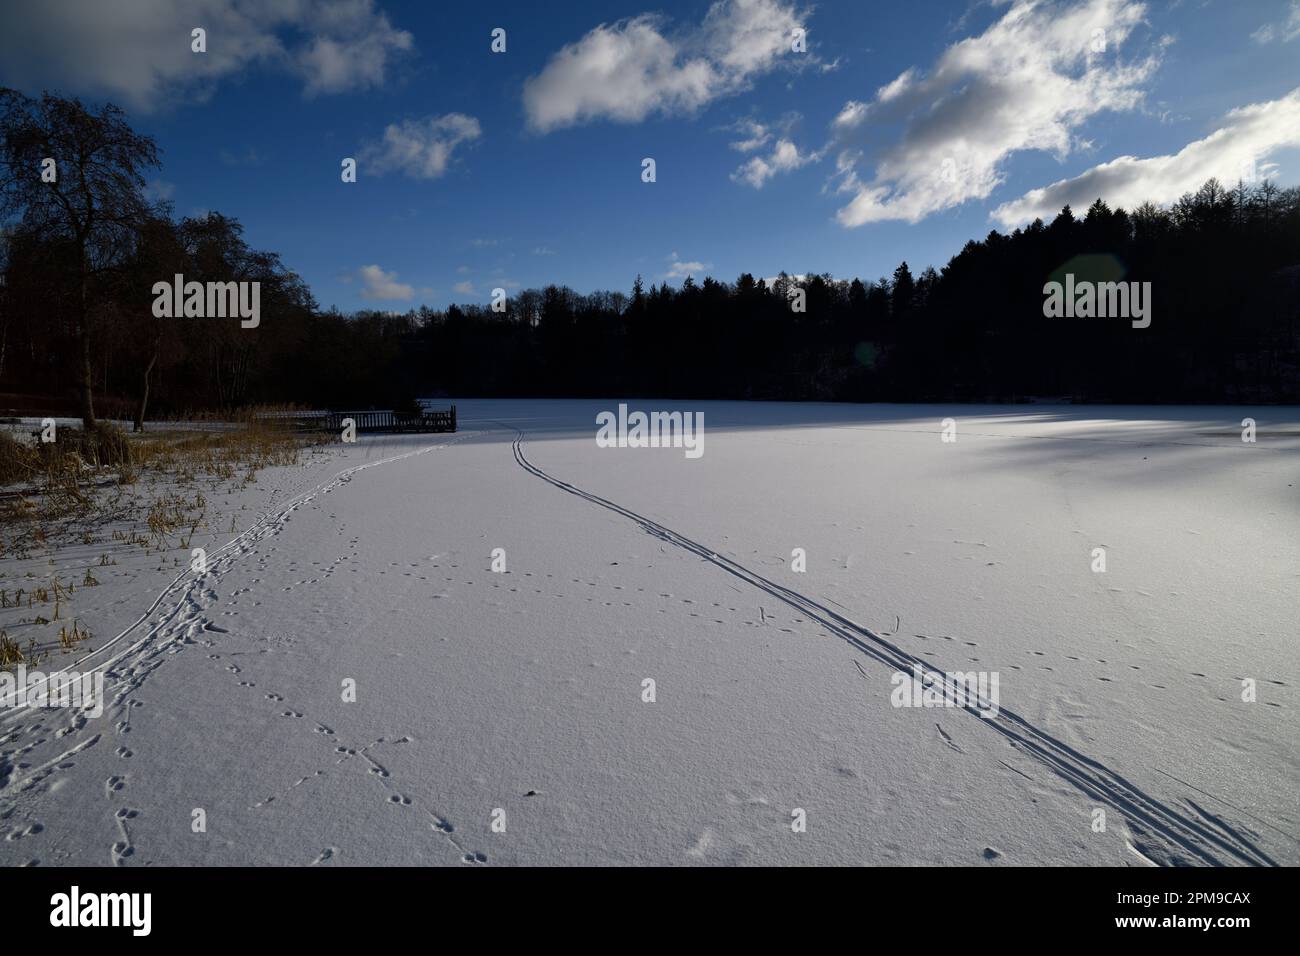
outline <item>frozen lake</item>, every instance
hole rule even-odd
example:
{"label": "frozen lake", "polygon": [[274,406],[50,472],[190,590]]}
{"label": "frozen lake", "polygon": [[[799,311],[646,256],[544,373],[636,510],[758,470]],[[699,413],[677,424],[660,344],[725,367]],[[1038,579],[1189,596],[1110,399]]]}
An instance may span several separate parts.
{"label": "frozen lake", "polygon": [[[4,711],[0,726],[0,864],[1095,864],[1099,865],[1300,863],[1297,611],[1300,607],[1300,409],[805,405],[620,399],[608,401],[458,401],[460,434],[363,437],[292,468],[267,469],[247,491],[238,531],[212,542],[204,576],[122,561],[102,588],[78,590],[78,615],[101,638],[77,668],[103,672],[109,701],[99,718],[58,710]],[[598,446],[597,416],[622,402],[633,410],[703,413],[703,450]],[[902,685],[934,671],[996,679],[997,707],[898,706]],[[90,554],[59,556],[77,575]],[[1244,417],[1255,419],[1255,442],[1242,441]]]}

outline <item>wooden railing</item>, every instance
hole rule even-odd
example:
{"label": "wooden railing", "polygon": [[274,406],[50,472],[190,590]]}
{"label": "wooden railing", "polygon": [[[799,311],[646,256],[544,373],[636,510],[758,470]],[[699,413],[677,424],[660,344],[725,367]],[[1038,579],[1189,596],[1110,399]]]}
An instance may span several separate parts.
{"label": "wooden railing", "polygon": [[308,413],[294,417],[296,426],[305,430],[317,430],[341,432],[347,419],[352,419],[357,432],[421,433],[434,432],[455,432],[457,428],[456,406],[452,404],[448,410],[424,410],[420,415],[408,415],[398,414],[390,410],[351,411]]}

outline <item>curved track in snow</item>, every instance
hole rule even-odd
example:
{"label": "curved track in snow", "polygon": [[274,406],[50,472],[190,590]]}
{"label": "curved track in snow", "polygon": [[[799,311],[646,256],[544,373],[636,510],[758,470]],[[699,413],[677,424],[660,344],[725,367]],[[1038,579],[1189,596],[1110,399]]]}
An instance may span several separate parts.
{"label": "curved track in snow", "polygon": [[[1278,865],[1238,826],[1230,826],[1218,817],[1192,817],[1145,792],[1112,769],[1073,748],[1012,711],[1000,707],[995,717],[982,716],[974,705],[962,707],[978,723],[1003,738],[1020,753],[1045,767],[1090,798],[1122,812],[1133,834],[1132,850],[1149,861],[1164,865]],[[929,674],[942,674],[944,669],[914,656],[878,634],[809,597],[762,576],[710,548],[625,507],[551,475],[531,462],[523,452],[524,432],[516,428],[513,451],[516,462],[530,474],[555,487],[630,520],[651,536],[703,559],[816,621],[863,655],[898,672],[911,673],[914,666]]]}

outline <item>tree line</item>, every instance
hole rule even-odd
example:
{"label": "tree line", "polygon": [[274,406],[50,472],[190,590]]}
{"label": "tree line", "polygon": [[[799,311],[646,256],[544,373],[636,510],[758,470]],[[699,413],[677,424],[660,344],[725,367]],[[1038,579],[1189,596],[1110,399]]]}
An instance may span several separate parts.
{"label": "tree line", "polygon": [[[44,410],[144,421],[151,414],[184,414],[268,403],[344,408],[388,407],[421,396],[561,396],[874,401],[1013,401],[1029,397],[1114,402],[1300,402],[1300,189],[1280,189],[1269,181],[1227,189],[1214,180],[1165,209],[1147,202],[1128,212],[1098,200],[1079,217],[1067,206],[1053,220],[971,241],[939,271],[899,265],[889,277],[848,280],[812,273],[766,281],[744,273],[733,282],[688,278],[677,288],[636,279],[628,291],[580,293],[559,284],[517,292],[497,310],[482,303],[394,312],[321,310],[304,282],[272,252],[250,248],[236,219],[218,213],[176,219],[168,203],[147,199],[144,175],[159,164],[158,148],[115,107],[88,108],[77,100],[0,90],[0,216],[0,406],[42,404]],[[152,286],[179,273],[194,281],[260,281],[261,324],[154,317]],[[1044,285],[1068,273],[1084,281],[1151,282],[1151,326],[1136,330],[1125,320],[1045,318]],[[55,157],[55,179],[43,174]]]}

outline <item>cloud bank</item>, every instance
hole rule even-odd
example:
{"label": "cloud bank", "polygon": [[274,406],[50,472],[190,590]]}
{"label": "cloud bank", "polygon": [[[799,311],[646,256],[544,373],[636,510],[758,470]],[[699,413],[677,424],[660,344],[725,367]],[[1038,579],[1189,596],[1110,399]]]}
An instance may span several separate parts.
{"label": "cloud bank", "polygon": [[1226,186],[1263,174],[1267,157],[1286,147],[1300,147],[1300,87],[1280,99],[1241,107],[1228,113],[1219,129],[1172,154],[1143,158],[1123,156],[1092,168],[1078,176],[1032,190],[1016,200],[1000,205],[991,215],[1005,227],[1013,227],[1038,218],[1048,219],[1067,204],[1081,209],[1101,197],[1110,205],[1131,209],[1145,201],[1168,203],[1200,187],[1208,179],[1215,176]]}
{"label": "cloud bank", "polygon": [[[256,66],[284,71],[301,79],[305,96],[349,92],[382,86],[394,60],[414,47],[412,34],[396,28],[370,0],[45,0],[32,4],[6,4],[0,38],[0,84],[20,86],[27,92],[54,89],[109,98],[131,108],[146,112],[186,98],[204,98],[220,81]],[[191,30],[206,30],[206,53],[191,50]]]}
{"label": "cloud bank", "polygon": [[[1090,0],[1070,5],[1039,0],[1015,0],[1003,16],[983,33],[949,46],[927,72],[909,68],[865,101],[848,101],[832,123],[833,148],[837,151],[837,189],[853,197],[836,215],[846,228],[885,220],[917,221],[970,200],[984,199],[1004,180],[1003,164],[1020,151],[1041,150],[1063,157],[1085,144],[1076,134],[1083,123],[1101,111],[1128,111],[1140,105],[1144,84],[1158,64],[1158,52],[1134,63],[1121,62],[1116,52],[1143,20],[1146,7],[1135,0]],[[874,167],[867,171],[867,148],[885,136],[897,142],[874,155]]]}

